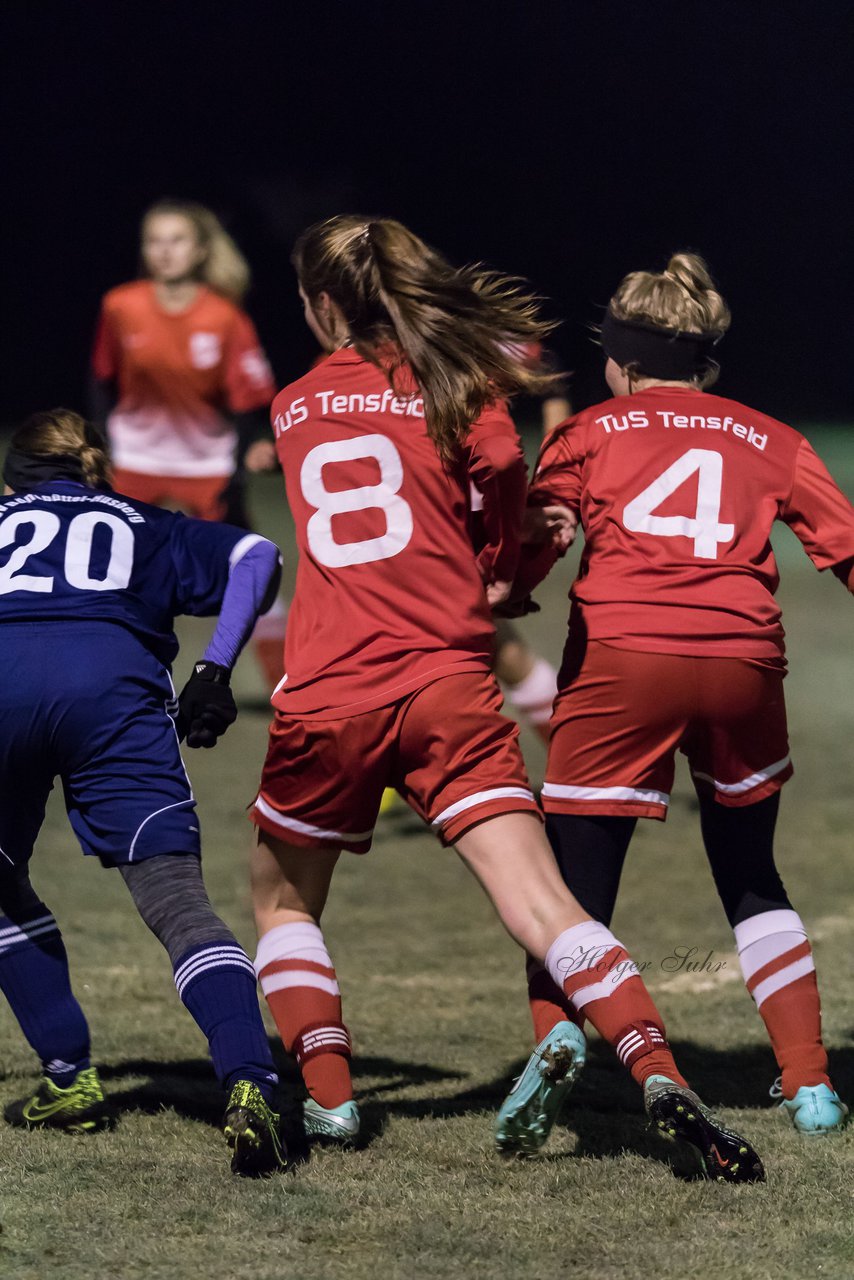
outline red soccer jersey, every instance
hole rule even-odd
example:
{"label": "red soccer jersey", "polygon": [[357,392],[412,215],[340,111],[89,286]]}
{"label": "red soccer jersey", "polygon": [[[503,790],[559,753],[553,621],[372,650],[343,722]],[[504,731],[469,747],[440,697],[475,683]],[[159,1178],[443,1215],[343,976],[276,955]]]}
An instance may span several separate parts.
{"label": "red soccer jersey", "polygon": [[774,658],[783,654],[783,629],[774,595],[779,579],[770,539],[772,523],[779,518],[792,528],[819,570],[854,557],[854,510],[807,441],[795,430],[739,403],[695,390],[657,386],[589,408],[555,430],[544,446],[530,495],[534,504],[563,503],[580,512],[586,540],[579,573],[571,591],[589,638],[636,650],[682,654]]}
{"label": "red soccer jersey", "polygon": [[251,321],[239,307],[203,286],[191,305],[180,313],[165,312],[158,303],[153,283],[145,279],[115,288],[104,297],[92,357],[93,373],[97,379],[115,381],[119,399],[108,421],[113,461],[118,468],[152,475],[196,477],[226,475],[233,471],[236,436],[226,413],[242,413],[268,406],[275,392],[271,371]]}
{"label": "red soccer jersey", "polygon": [[[397,398],[381,370],[347,347],[332,354],[277,396],[271,412],[300,554],[286,640],[286,677],[272,701],[284,713],[334,719],[383,706],[443,674],[490,667],[493,629],[482,580],[513,578],[526,492],[525,465],[515,428],[504,406],[491,406],[470,430],[459,464],[445,469],[426,430],[422,398]],[[483,496],[486,545],[476,561],[469,534],[469,490],[472,480]]]}

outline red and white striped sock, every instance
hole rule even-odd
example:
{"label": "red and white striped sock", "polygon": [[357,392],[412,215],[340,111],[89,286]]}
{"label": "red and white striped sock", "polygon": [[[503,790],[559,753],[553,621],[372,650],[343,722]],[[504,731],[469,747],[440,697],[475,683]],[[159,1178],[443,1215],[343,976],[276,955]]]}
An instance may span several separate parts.
{"label": "red and white striped sock", "polygon": [[295,1056],[310,1096],[324,1108],[336,1107],[353,1098],[350,1070],[351,1043],[349,1033],[343,1022],[340,993],[335,972],[320,927],[310,922],[296,922],[275,927],[260,938],[255,963],[255,970],[285,1048]]}
{"label": "red and white striped sock", "polygon": [[583,1030],[584,1016],[577,1013],[561,988],[557,986],[548,971],[533,957],[528,955],[526,959],[526,972],[529,1002],[534,1028],[535,1040],[537,1044],[561,1021],[573,1022]]}
{"label": "red and white striped sock", "polygon": [[801,1086],[823,1084],[830,1086],[827,1057],[821,1034],[821,1006],[811,948],[802,920],[793,909],[777,909],[755,915],[734,926],[737,951],[745,982],[765,1023],[782,1075],[783,1096],[790,1100]]}
{"label": "red and white striped sock", "polygon": [[634,964],[617,938],[603,924],[588,920],[563,932],[550,947],[546,957],[546,967],[556,983],[561,984],[565,994],[578,1014],[586,1017],[614,1049],[635,1080],[642,1085],[650,1075],[664,1075],[679,1085],[687,1083],[677,1068],[665,1035],[663,1021]]}

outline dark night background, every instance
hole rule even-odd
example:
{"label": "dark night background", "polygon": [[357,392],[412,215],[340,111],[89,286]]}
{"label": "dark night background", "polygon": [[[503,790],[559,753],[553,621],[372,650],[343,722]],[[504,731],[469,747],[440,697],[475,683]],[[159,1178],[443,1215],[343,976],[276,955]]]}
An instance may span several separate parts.
{"label": "dark night background", "polygon": [[688,246],[704,253],[734,313],[733,328],[722,349],[722,391],[793,422],[851,418],[850,102],[852,6],[763,0],[574,0],[519,3],[260,2],[105,3],[4,5],[4,309],[2,421],[58,403],[82,407],[89,342],[101,293],[135,274],[137,225],[145,205],[164,194],[198,199],[218,210],[251,262],[255,280],[248,302],[281,382],[300,375],[312,354],[288,261],[293,236],[308,222],[344,210],[397,216],[455,260],[478,258],[531,279],[564,323],[554,343],[564,365],[573,371],[576,406],[602,398],[601,360],[585,329],[627,269],[663,266],[669,252]]}

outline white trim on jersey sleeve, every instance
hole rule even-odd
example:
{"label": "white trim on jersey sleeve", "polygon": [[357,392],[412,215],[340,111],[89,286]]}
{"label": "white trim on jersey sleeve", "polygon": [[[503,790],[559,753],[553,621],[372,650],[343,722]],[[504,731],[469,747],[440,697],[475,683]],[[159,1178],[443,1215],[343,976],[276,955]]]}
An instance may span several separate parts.
{"label": "white trim on jersey sleeve", "polygon": [[229,567],[229,575],[244,556],[255,546],[269,540],[258,534],[247,534],[236,543],[230,552],[228,561]]}

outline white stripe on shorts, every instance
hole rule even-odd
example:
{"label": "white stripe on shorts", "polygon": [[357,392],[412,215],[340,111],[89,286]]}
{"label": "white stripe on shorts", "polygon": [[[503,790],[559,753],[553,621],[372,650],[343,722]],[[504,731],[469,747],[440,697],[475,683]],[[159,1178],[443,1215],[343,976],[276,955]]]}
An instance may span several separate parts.
{"label": "white stripe on shorts", "polygon": [[790,756],[788,755],[782,759],[750,775],[739,782],[730,784],[720,782],[709,775],[696,770],[692,770],[693,776],[712,784],[716,790],[724,794],[731,795],[742,794],[759,786],[784,770],[790,763]]}
{"label": "white stripe on shorts", "polygon": [[128,857],[129,862],[133,861],[136,844],[139,837],[146,824],[163,813],[180,807],[184,807],[195,803],[192,791],[189,787],[189,779],[188,782],[188,789],[191,792],[187,798],[163,807],[149,814],[138,827],[129,846]]}
{"label": "white stripe on shorts", "polygon": [[345,833],[332,830],[326,830],[290,817],[285,816],[276,810],[259,794],[255,802],[255,806],[262,815],[283,828],[292,830],[300,834],[325,839],[356,843],[370,839],[373,834],[373,828],[363,833]]}
{"label": "white stripe on shorts", "polygon": [[546,798],[571,800],[575,801],[645,803],[669,806],[670,793],[622,786],[600,787],[565,785],[545,781],[541,794]]}
{"label": "white stripe on shorts", "polygon": [[499,787],[476,793],[452,804],[432,820],[431,824],[434,828],[442,825],[460,813],[481,804],[504,798],[518,798],[534,801],[533,793],[529,789],[521,787]]}

